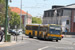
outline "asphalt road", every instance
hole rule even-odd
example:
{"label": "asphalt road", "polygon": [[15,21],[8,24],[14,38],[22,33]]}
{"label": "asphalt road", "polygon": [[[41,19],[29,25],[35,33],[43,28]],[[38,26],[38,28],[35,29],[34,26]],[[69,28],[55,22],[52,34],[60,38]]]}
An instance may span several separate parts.
{"label": "asphalt road", "polygon": [[[39,40],[35,38],[29,38],[26,36],[25,35],[23,41],[20,41],[22,42],[18,44],[18,42],[16,45],[4,47],[1,47],[0,50],[75,50],[75,41],[74,40],[75,38],[64,38],[60,41],[59,42],[53,41],[49,41]],[[19,39],[21,39],[20,36]],[[18,39],[18,41],[19,41],[19,40]]]}

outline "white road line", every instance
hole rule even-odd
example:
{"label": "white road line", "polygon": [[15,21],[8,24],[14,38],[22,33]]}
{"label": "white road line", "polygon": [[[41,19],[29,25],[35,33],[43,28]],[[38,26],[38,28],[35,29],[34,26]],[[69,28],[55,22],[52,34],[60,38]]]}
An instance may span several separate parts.
{"label": "white road line", "polygon": [[71,47],[54,47],[57,49],[62,49],[73,50],[75,48]]}
{"label": "white road line", "polygon": [[40,48],[37,50],[42,50],[48,48],[50,46],[44,46],[46,47]]}

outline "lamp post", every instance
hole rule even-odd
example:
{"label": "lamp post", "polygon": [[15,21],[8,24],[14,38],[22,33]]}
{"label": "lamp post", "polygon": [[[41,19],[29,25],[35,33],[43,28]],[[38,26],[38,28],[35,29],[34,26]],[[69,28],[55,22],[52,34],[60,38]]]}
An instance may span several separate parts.
{"label": "lamp post", "polygon": [[21,28],[21,23],[22,11],[22,0],[21,1],[21,5],[20,8],[21,6],[20,13],[20,30]]}
{"label": "lamp post", "polygon": [[8,17],[8,0],[6,0],[6,10],[5,14],[6,12],[5,17],[5,42],[7,42],[7,30],[8,24],[8,20],[7,15]]}
{"label": "lamp post", "polygon": [[[5,18],[5,42],[7,42],[7,36],[8,24],[8,0],[6,0],[6,7]],[[10,1],[11,3],[11,0]]]}
{"label": "lamp post", "polygon": [[55,10],[54,13],[55,21],[53,21],[55,25],[56,24],[58,23],[57,20],[57,10]]}
{"label": "lamp post", "polygon": [[59,26],[60,25],[61,13],[59,13],[58,22]]}

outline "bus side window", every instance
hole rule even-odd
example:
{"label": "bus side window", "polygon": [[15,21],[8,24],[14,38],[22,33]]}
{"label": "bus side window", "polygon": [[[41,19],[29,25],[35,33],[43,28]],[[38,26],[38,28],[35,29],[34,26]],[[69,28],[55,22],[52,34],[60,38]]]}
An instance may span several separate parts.
{"label": "bus side window", "polygon": [[43,31],[43,27],[40,27],[40,31]]}
{"label": "bus side window", "polygon": [[43,27],[43,31],[47,32],[48,28],[47,27]]}
{"label": "bus side window", "polygon": [[32,26],[32,30],[38,30],[38,26]]}
{"label": "bus side window", "polygon": [[27,31],[28,30],[31,30],[31,26],[26,26]]}

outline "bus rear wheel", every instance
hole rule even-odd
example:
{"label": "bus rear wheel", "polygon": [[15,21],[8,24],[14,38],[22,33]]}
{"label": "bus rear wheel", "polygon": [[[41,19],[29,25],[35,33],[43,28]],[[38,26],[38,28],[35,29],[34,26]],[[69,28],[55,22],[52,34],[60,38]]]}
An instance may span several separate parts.
{"label": "bus rear wheel", "polygon": [[39,32],[37,35],[37,39],[41,39],[39,37]]}
{"label": "bus rear wheel", "polygon": [[37,38],[38,39],[40,39],[38,35]]}
{"label": "bus rear wheel", "polygon": [[29,33],[29,38],[33,38],[34,37],[30,34],[32,33]]}
{"label": "bus rear wheel", "polygon": [[55,41],[58,42],[58,40]]}
{"label": "bus rear wheel", "polygon": [[44,40],[47,40],[47,38],[45,34],[44,36]]}

